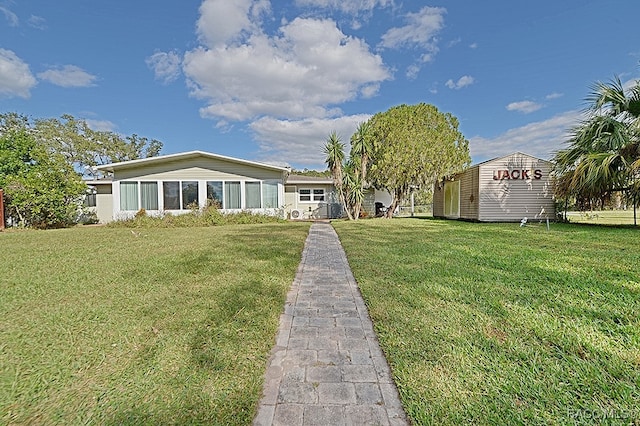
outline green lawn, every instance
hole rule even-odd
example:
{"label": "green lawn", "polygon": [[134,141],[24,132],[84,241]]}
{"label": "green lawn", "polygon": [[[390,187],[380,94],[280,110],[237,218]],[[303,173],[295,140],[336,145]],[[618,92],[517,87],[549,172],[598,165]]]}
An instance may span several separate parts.
{"label": "green lawn", "polygon": [[580,424],[636,424],[640,419],[640,230],[555,224],[521,228],[516,224],[485,224],[419,219],[376,220],[334,223],[366,301],[384,350],[388,357],[405,407],[414,424],[532,424],[551,425]]}
{"label": "green lawn", "polygon": [[0,274],[0,424],[250,424],[262,389],[262,380],[287,291],[295,275],[309,224],[305,223],[170,229],[138,229],[80,228],[50,231],[9,231],[0,233],[2,252]]}

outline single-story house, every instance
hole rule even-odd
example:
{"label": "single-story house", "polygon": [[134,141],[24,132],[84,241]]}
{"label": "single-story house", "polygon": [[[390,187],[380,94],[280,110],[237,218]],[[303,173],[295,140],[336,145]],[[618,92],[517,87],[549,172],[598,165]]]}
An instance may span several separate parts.
{"label": "single-story house", "polygon": [[518,222],[524,219],[533,220],[555,219],[555,205],[552,175],[552,163],[520,152],[482,162],[462,172],[435,184],[433,198],[433,217],[478,221],[499,222]]}
{"label": "single-story house", "polygon": [[92,187],[95,194],[95,209],[100,223],[133,217],[141,208],[151,215],[167,212],[174,214],[184,213],[196,208],[203,208],[209,203],[215,203],[224,211],[229,212],[246,210],[270,214],[279,214],[284,202],[284,183],[289,173],[288,168],[255,162],[199,151],[181,153],[115,163],[99,166],[98,170],[110,174],[109,179],[86,182]]}
{"label": "single-story house", "polygon": [[[224,212],[251,211],[267,214],[280,215],[294,219],[317,219],[342,217],[344,212],[337,195],[331,178],[291,174],[288,168],[234,158],[201,151],[186,152],[103,165],[97,168],[109,177],[86,182],[91,190],[86,203],[95,211],[100,223],[132,217],[142,208],[150,215],[159,215],[164,213],[179,214],[214,203]],[[374,202],[386,199],[382,191],[369,190],[363,206],[373,214]]]}

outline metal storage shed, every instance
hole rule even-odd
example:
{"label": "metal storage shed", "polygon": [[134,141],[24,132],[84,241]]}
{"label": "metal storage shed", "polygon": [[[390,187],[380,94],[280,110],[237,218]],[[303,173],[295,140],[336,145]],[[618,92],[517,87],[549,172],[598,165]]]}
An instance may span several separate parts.
{"label": "metal storage shed", "polygon": [[551,173],[553,163],[519,152],[480,163],[450,178],[434,184],[433,209],[433,217],[493,222],[519,222],[525,217],[529,220],[555,219],[555,206]]}

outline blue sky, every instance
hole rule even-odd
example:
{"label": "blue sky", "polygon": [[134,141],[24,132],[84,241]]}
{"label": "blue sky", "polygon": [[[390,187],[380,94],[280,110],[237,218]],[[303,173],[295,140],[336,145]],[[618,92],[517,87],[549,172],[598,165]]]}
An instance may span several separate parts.
{"label": "blue sky", "polygon": [[469,140],[473,163],[520,150],[547,159],[564,143],[566,131],[577,123],[591,84],[618,76],[626,83],[640,77],[640,2],[633,0],[444,1],[348,0],[182,0],[178,1],[0,0],[0,112],[17,112],[35,118],[56,118],[66,113],[87,120],[93,128],[160,139],[164,144],[163,154],[197,150],[294,167],[324,169],[322,145],[333,129],[347,142],[358,123],[397,104],[429,103],[460,118],[460,129]]}

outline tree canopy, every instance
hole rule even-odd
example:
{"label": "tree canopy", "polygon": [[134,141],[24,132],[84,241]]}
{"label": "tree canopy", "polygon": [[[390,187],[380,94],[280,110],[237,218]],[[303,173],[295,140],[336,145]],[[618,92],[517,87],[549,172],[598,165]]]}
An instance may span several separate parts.
{"label": "tree canopy", "polygon": [[0,134],[0,188],[4,188],[7,216],[16,219],[21,225],[37,228],[63,227],[73,223],[76,218],[80,201],[87,188],[79,176],[61,155],[49,152],[37,143],[33,135],[24,128],[17,128]]}
{"label": "tree canopy", "polygon": [[612,81],[605,83],[599,82],[594,85],[587,99],[589,106],[586,117],[573,131],[567,142],[568,147],[557,152],[555,156],[557,181],[556,189],[557,195],[561,198],[575,197],[584,202],[608,196],[614,191],[623,191],[633,200],[635,205],[640,194],[640,79],[626,89],[617,76]]}
{"label": "tree canopy", "polygon": [[367,135],[373,148],[372,163],[366,178],[374,187],[387,190],[393,197],[393,201],[388,210],[388,216],[392,214],[400,201],[408,195],[413,188],[423,188],[431,185],[439,179],[460,171],[470,164],[469,144],[458,128],[459,124],[457,118],[451,114],[441,112],[433,105],[422,103],[415,105],[398,105],[385,112],[376,114],[369,120],[370,129]]}
{"label": "tree canopy", "polygon": [[108,131],[99,131],[91,129],[86,121],[77,119],[70,115],[64,115],[59,119],[36,119],[34,127],[36,136],[39,141],[49,147],[51,151],[63,155],[69,163],[88,177],[97,177],[95,166],[112,163],[156,156],[160,153],[163,145],[160,141],[136,135],[124,136]]}
{"label": "tree canopy", "polygon": [[376,114],[368,121],[360,124],[350,140],[351,148],[349,157],[345,160],[344,145],[333,131],[325,146],[326,160],[333,177],[336,188],[350,218],[358,219],[366,188],[373,187],[386,190],[392,195],[393,201],[387,212],[388,216],[392,215],[399,202],[407,196],[412,190],[429,187],[440,178],[456,173],[470,164],[468,142],[458,129],[458,120],[452,114],[440,112],[435,106],[422,103],[415,105],[399,105],[381,113]]}

